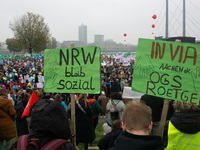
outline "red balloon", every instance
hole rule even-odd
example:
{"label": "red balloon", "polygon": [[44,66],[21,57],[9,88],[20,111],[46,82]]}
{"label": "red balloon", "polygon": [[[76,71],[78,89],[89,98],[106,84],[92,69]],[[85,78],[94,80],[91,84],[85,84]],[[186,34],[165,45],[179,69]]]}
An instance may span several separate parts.
{"label": "red balloon", "polygon": [[125,38],[127,35],[125,32],[124,34]]}
{"label": "red balloon", "polygon": [[125,40],[124,40],[125,42],[127,41]]}
{"label": "red balloon", "polygon": [[155,14],[151,17],[154,19],[158,18],[157,17]]}
{"label": "red balloon", "polygon": [[128,51],[129,53],[131,52],[129,51]]}
{"label": "red balloon", "polygon": [[152,28],[155,28],[155,26],[156,25],[152,24]]}
{"label": "red balloon", "polygon": [[155,38],[156,40],[156,36],[154,36]]}
{"label": "red balloon", "polygon": [[125,46],[127,46],[126,44]]}
{"label": "red balloon", "polygon": [[152,34],[154,34],[153,31]]}

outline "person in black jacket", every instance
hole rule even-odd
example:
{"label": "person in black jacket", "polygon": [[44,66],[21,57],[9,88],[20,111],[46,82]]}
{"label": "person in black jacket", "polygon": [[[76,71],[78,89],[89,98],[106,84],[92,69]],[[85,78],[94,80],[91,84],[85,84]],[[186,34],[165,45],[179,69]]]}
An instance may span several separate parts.
{"label": "person in black jacket", "polygon": [[116,140],[114,146],[115,146],[115,150],[163,150],[164,148],[162,141],[160,136],[154,135],[149,135],[150,132],[152,128],[152,123],[151,118],[152,120],[151,113],[151,108],[143,103],[141,102],[135,102],[133,103],[127,104],[124,110],[123,114],[123,118],[122,127],[124,132],[121,133]]}
{"label": "person in black jacket", "polygon": [[152,110],[152,115],[153,127],[150,133],[150,135],[158,135],[158,133],[160,122],[161,116],[163,105],[163,98],[158,97],[145,94],[145,96],[144,94],[141,98],[141,100],[145,102],[145,104],[151,108]]}
{"label": "person in black jacket", "polygon": [[117,83],[116,79],[112,79],[115,81],[113,83],[112,81],[111,87],[111,91],[112,93],[117,92],[119,92],[119,88],[120,88],[118,83]]}
{"label": "person in black jacket", "polygon": [[22,102],[22,98],[23,97],[19,96],[17,101],[15,105],[14,106],[15,109],[17,113],[16,112],[17,116],[16,114],[16,119],[17,135],[20,137],[22,135],[30,134],[29,133],[27,120],[26,118],[28,117],[23,117],[23,120],[20,115],[19,117],[18,114],[22,115],[23,111],[24,111],[24,107]]}
{"label": "person in black jacket", "polygon": [[105,96],[110,97],[111,93],[111,87],[110,89],[111,85],[110,79],[107,79],[107,81],[105,83],[107,90],[107,95]]}
{"label": "person in black jacket", "polygon": [[76,137],[77,147],[80,142],[83,143],[84,143],[84,149],[87,150],[88,148],[88,143],[91,143],[95,138],[95,133],[92,118],[93,115],[92,110],[90,107],[89,103],[87,99],[87,94],[80,94],[80,95],[77,102],[76,100],[75,108],[76,120]]}
{"label": "person in black jacket", "polygon": [[112,125],[112,132],[109,133],[105,135],[103,139],[102,139],[98,142],[98,146],[100,150],[106,150],[110,148],[114,147],[114,143],[117,138],[123,131],[121,127],[121,121],[119,120],[115,120]]}
{"label": "person in black jacket", "polygon": [[35,72],[34,71],[35,77],[35,83],[38,83],[38,74],[39,76],[38,72],[39,71]]}

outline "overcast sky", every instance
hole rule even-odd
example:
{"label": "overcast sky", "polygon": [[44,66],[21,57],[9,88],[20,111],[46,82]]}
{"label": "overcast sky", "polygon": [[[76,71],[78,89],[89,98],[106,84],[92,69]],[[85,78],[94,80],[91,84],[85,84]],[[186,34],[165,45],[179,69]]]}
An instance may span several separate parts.
{"label": "overcast sky", "polygon": [[[137,45],[138,41],[138,38],[145,38],[152,39],[156,36],[165,36],[165,20],[166,0],[0,0],[0,42],[5,42],[5,39],[14,37],[13,33],[9,27],[9,21],[13,22],[15,18],[19,17],[29,12],[30,12],[42,15],[45,19],[45,23],[48,23],[52,36],[56,38],[57,41],[62,42],[66,40],[78,40],[78,28],[82,23],[87,26],[88,34],[88,43],[94,42],[94,34],[100,34],[104,35],[104,40],[108,39],[112,39],[118,43],[129,43]],[[195,37],[199,41],[200,33],[200,0],[186,0],[186,35]],[[182,36],[182,0],[169,0],[169,36]],[[152,19],[153,14],[157,14],[157,19]],[[155,23],[155,28],[150,27]],[[179,18],[179,20],[175,22],[175,18]],[[122,36],[126,32],[127,37]]]}

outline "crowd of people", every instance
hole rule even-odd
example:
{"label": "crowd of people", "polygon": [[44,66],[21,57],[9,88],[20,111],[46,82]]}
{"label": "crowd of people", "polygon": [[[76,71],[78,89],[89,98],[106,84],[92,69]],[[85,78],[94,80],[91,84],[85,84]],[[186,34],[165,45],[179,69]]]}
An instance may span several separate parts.
{"label": "crowd of people", "polygon": [[[0,86],[3,88],[7,89],[9,93],[13,91],[17,98],[18,97],[18,93],[19,91],[28,89],[32,89],[30,93],[31,94],[33,89],[38,90],[37,85],[40,81],[40,77],[41,77],[41,81],[44,81],[44,56],[36,57],[27,57],[29,56],[24,57],[18,56],[17,55],[9,59],[3,59],[1,60],[0,69]],[[112,65],[108,63],[107,64],[103,66],[102,64],[101,69],[101,87],[107,97],[110,97],[111,93],[123,91],[124,86],[131,86],[133,74],[133,70],[134,68],[133,66],[134,62],[132,62],[127,66],[123,66],[123,64],[113,60]],[[16,98],[13,98],[14,102],[16,102]],[[96,95],[95,98],[97,99],[99,95]],[[69,98],[69,93],[66,98],[64,99]]]}
{"label": "crowd of people", "polygon": [[[58,150],[65,149],[79,149],[79,143],[84,143],[84,149],[87,150],[89,145],[93,142],[96,136],[95,129],[98,123],[100,117],[106,119],[106,123],[103,125],[104,135],[103,139],[99,140],[98,145],[101,150],[124,149],[128,150],[141,149],[157,150],[170,149],[177,147],[185,149],[189,147],[198,149],[199,145],[196,139],[199,135],[199,122],[200,106],[193,104],[188,104],[181,102],[176,102],[172,101],[169,111],[172,108],[166,124],[165,131],[163,137],[158,136],[158,132],[164,99],[158,97],[152,96],[146,94],[142,96],[140,100],[136,102],[131,102],[125,105],[122,98],[122,93],[125,86],[131,86],[134,66],[131,62],[129,66],[125,66],[115,61],[111,67],[108,63],[106,66],[101,66],[101,85],[102,92],[98,94],[77,94],[75,99],[76,129],[76,144],[74,145],[68,141],[72,137],[69,125],[69,121],[71,109],[71,97],[70,93],[46,93],[43,89],[37,87],[44,75],[44,57],[40,58],[30,58],[26,57],[22,58],[17,56],[15,58],[7,60],[4,59],[2,64],[0,64],[0,150],[4,150],[4,140],[6,140],[6,149],[13,150],[20,146],[21,139],[17,141],[11,146],[11,139],[18,136],[28,135],[28,142],[35,142],[39,149],[40,149],[54,139],[61,139],[65,140],[63,144],[59,145]],[[31,118],[30,127],[28,127],[27,118],[20,118],[34,90],[37,94],[38,100],[30,109],[29,114]],[[103,113],[102,102],[103,98],[110,98],[106,106],[106,114]],[[15,117],[16,129],[13,119]],[[33,145],[31,149],[36,149]],[[193,138],[186,138],[188,137],[195,137]]]}

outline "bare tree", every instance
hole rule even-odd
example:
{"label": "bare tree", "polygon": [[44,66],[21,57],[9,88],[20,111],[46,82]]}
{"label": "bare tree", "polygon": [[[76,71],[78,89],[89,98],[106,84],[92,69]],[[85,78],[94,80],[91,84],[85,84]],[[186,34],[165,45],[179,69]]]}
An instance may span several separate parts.
{"label": "bare tree", "polygon": [[23,49],[27,50],[28,52],[32,54],[33,51],[38,52],[39,52],[45,49],[46,47],[46,45],[50,36],[50,30],[47,23],[46,25],[44,22],[44,17],[40,16],[39,14],[35,14],[27,12],[28,13],[19,18],[15,19],[14,23],[10,23],[10,27],[13,32],[14,32],[14,36],[19,42]]}
{"label": "bare tree", "polygon": [[47,48],[50,49],[56,48],[57,46],[57,42],[55,37],[51,37],[50,39],[49,37],[49,40],[47,44]]}

